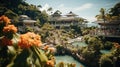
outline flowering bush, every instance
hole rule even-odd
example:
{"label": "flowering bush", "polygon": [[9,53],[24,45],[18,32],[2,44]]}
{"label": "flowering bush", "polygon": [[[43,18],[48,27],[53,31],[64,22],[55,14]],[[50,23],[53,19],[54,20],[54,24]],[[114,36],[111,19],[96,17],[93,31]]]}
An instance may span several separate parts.
{"label": "flowering bush", "polygon": [[41,40],[39,35],[29,32],[28,33],[20,35],[20,39],[18,43],[18,45],[22,48],[28,48],[34,45],[34,46],[38,46],[38,47],[42,46]]}
{"label": "flowering bush", "polygon": [[[0,67],[54,67],[55,60],[52,58],[54,57],[50,52],[46,54],[50,54],[51,55],[48,59],[48,56],[46,55],[44,50],[40,48],[42,47],[40,46],[43,46],[41,42],[41,39],[39,35],[32,32],[30,32],[23,34],[18,34],[17,32],[17,28],[13,25],[11,23],[9,18],[3,15],[3,16],[0,17],[0,44],[1,42],[0,47]],[[50,50],[52,49],[47,49],[46,52],[48,52],[48,50],[52,51]]]}
{"label": "flowering bush", "polygon": [[[13,25],[10,23],[10,19],[4,15],[0,17],[0,67],[54,67],[55,65],[55,60],[54,56],[55,48],[51,47],[47,45],[43,46],[41,41],[41,37],[39,35],[32,32],[28,32],[24,34],[18,34],[17,32],[17,28]],[[75,64],[67,64],[67,66],[68,67],[75,67]],[[60,63],[55,67],[66,67],[66,66],[61,66],[61,63]]]}

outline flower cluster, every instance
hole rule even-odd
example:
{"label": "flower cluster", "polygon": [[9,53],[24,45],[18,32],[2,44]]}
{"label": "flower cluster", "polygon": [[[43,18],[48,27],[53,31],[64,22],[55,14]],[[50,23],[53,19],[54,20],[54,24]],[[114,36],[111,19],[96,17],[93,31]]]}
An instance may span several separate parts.
{"label": "flower cluster", "polygon": [[53,60],[49,60],[48,62],[47,60],[47,65],[51,67],[54,67],[54,61]]}
{"label": "flower cluster", "polygon": [[9,18],[4,15],[0,17],[0,40],[1,44],[0,45],[7,45],[5,46],[9,45],[9,46],[13,44],[12,40],[13,38],[13,33],[14,35],[17,31],[17,29],[14,25],[10,25],[10,23],[11,23]]}
{"label": "flower cluster", "polygon": [[22,48],[28,48],[33,45],[37,46],[41,46],[42,45],[41,41],[40,36],[34,33],[30,32],[28,32],[28,33],[20,35],[20,39],[18,43],[18,45]]}
{"label": "flower cluster", "polygon": [[[16,64],[18,65],[17,62],[19,61],[15,59],[22,59],[22,58],[26,60],[28,60],[29,57],[30,59],[34,59],[27,62],[21,62],[21,64],[18,64],[21,65],[20,67],[23,67],[23,66],[21,65],[22,63],[25,63],[26,64],[26,66],[24,66],[24,67],[28,66],[32,64],[32,65],[36,65],[35,67],[54,67],[55,64],[55,59],[53,58],[54,57],[52,53],[55,51],[55,48],[51,47],[47,45],[47,46],[45,46],[43,47],[44,50],[41,50],[39,47],[42,46],[41,37],[39,35],[32,32],[29,32],[24,34],[21,34],[19,35],[19,34],[17,34],[17,28],[14,25],[10,24],[10,19],[7,17],[3,15],[3,16],[0,17],[0,54],[2,54],[7,57],[6,57],[4,57],[4,58],[0,56],[0,58],[3,58],[3,59],[0,60],[0,62],[2,61],[3,63],[0,63],[0,67],[2,65],[5,63],[8,62],[9,59],[11,62],[10,63],[6,64],[6,66],[2,66],[2,67],[14,67],[14,65],[16,65]],[[37,61],[39,66],[37,66],[37,64],[36,63],[32,63],[33,61]],[[26,55],[26,58],[23,58],[23,55]],[[16,60],[16,62],[14,62],[14,64],[11,63]],[[37,61],[37,57],[40,61]],[[6,60],[6,57],[8,58],[8,60]],[[8,49],[4,49],[4,47]],[[21,48],[25,48],[25,49],[21,49]],[[11,61],[11,58],[13,61]],[[45,64],[42,64],[42,63],[45,63]],[[25,54],[27,53],[28,55]],[[2,51],[3,53],[1,53]],[[3,53],[5,53],[5,55]],[[8,47],[8,46],[10,46]],[[19,48],[19,47],[21,47]],[[35,53],[33,54],[33,53]],[[18,56],[20,56],[18,57]],[[13,58],[15,58],[13,59]],[[2,47],[1,47],[2,46]],[[32,47],[31,47],[32,46]],[[13,56],[13,57],[12,56]],[[5,61],[4,60],[5,60]],[[12,65],[11,64],[12,64]]]}
{"label": "flower cluster", "polygon": [[7,45],[11,46],[12,44],[12,40],[7,38],[8,37],[2,37],[4,38],[0,39],[1,45],[3,45],[3,46]]}
{"label": "flower cluster", "polygon": [[5,25],[8,25],[10,23],[10,19],[4,15],[0,17],[0,21],[2,21],[0,23],[5,23]]}
{"label": "flower cluster", "polygon": [[7,33],[11,32],[12,33],[16,33],[17,32],[17,28],[13,25],[8,25],[3,28],[3,32]]}
{"label": "flower cluster", "polygon": [[116,48],[120,48],[120,47],[119,43],[114,43],[114,47]]}

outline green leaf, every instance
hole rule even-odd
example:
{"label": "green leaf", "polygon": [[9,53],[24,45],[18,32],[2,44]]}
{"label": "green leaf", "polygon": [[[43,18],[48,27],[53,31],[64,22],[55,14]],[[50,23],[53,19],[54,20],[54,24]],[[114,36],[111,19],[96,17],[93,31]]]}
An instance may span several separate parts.
{"label": "green leaf", "polygon": [[35,50],[41,61],[41,62],[45,63],[44,62],[46,63],[48,60],[47,56],[44,54],[42,50],[36,47],[35,46]]}

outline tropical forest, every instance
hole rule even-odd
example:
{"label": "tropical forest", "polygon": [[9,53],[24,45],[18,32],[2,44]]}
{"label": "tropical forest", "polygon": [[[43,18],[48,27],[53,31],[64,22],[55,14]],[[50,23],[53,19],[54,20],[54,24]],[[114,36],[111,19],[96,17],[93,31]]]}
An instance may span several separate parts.
{"label": "tropical forest", "polygon": [[[0,0],[0,67],[120,67],[120,1],[115,0],[115,1],[109,0],[113,2],[110,3],[115,2],[115,4],[109,7],[102,7],[97,8],[97,11],[93,18],[97,19],[91,22],[86,18],[82,16],[82,12],[80,16],[79,16],[80,10],[77,15],[77,10],[78,9],[72,8],[65,9],[65,4],[58,7],[63,7],[60,9],[56,9],[55,6],[53,7],[46,7],[46,9],[42,10],[43,6],[44,0],[13,0]],[[92,6],[92,4],[88,3],[87,6],[84,5],[79,8],[78,7],[79,10],[86,9],[90,8],[89,6]],[[58,1],[53,2],[52,0],[46,0],[46,1],[52,3],[51,5],[57,4],[59,5]],[[74,7],[77,2],[79,3],[84,1],[82,1],[76,0],[76,1],[72,2]],[[95,12],[86,11],[88,12],[87,13],[94,14]],[[66,2],[66,0],[60,0],[59,4],[61,1]],[[92,0],[98,3],[99,6],[99,4],[97,0]],[[65,11],[64,10],[68,11],[66,12],[68,13],[64,13]],[[95,8],[91,8],[93,11]],[[69,4],[72,0],[68,2]],[[34,2],[39,4],[34,4]],[[94,25],[90,25],[90,23],[92,24]],[[63,11],[60,10],[64,9]],[[87,1],[89,0],[84,0]],[[105,2],[107,1],[102,1]],[[71,7],[73,6],[68,6]]]}

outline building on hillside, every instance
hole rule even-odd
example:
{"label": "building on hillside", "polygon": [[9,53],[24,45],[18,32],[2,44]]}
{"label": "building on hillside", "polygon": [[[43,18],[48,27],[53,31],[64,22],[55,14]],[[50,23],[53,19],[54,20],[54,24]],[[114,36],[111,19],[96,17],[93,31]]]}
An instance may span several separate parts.
{"label": "building on hillside", "polygon": [[33,30],[37,28],[35,25],[35,23],[38,21],[33,20],[26,15],[20,15],[19,17],[19,21],[17,25],[18,28],[18,32],[23,33],[26,31],[26,28],[29,28]]}
{"label": "building on hillside", "polygon": [[102,21],[96,21],[99,25],[101,27],[97,28],[99,29],[91,30],[90,34],[91,32],[91,35],[102,35],[108,37],[120,37],[120,20],[109,21],[105,21],[105,22],[101,20]]}
{"label": "building on hillside", "polygon": [[[60,27],[68,28],[72,25],[81,25],[81,27],[85,27],[86,25],[85,24],[81,24],[79,21],[80,17],[77,17],[79,16],[70,11],[68,14],[64,15],[62,15],[56,12],[49,17],[49,20],[50,24],[57,28],[62,28]],[[83,19],[82,17],[81,19]]]}
{"label": "building on hillside", "polygon": [[120,36],[120,20],[115,20],[113,21],[109,21],[111,22],[107,21],[103,22],[104,21],[100,22],[98,20],[98,24],[100,25],[101,32],[103,32],[103,35],[110,36]]}

